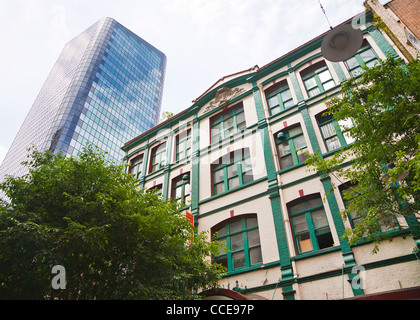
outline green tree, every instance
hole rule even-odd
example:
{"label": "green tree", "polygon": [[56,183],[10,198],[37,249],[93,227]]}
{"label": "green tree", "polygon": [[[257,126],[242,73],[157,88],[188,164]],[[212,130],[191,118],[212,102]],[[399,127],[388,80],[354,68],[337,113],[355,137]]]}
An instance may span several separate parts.
{"label": "green tree", "polygon": [[[215,286],[223,269],[220,265],[212,265],[209,257],[220,249],[218,242],[208,242],[206,233],[197,234],[175,204],[164,200],[157,194],[137,191],[135,179],[124,172],[124,168],[105,161],[105,156],[90,146],[76,157],[67,157],[34,151],[26,164],[29,168],[29,173],[21,178],[8,177],[0,186],[8,199],[0,204],[0,299],[193,299],[198,296],[192,294],[192,288],[205,288]],[[66,270],[66,288],[56,290],[52,288],[52,267],[61,264]]]}
{"label": "green tree", "polygon": [[[392,238],[392,233],[383,231],[397,228],[409,230],[417,240],[419,236],[418,221],[420,205],[420,63],[418,59],[406,64],[401,58],[389,57],[372,68],[363,67],[363,74],[342,83],[341,95],[328,101],[329,108],[326,113],[331,114],[337,122],[352,120],[353,125],[335,128],[354,138],[354,142],[336,152],[332,156],[324,157],[318,151],[308,157],[307,164],[312,170],[333,175],[347,187],[343,192],[347,205],[346,210],[342,212],[344,219],[353,214],[355,226],[346,230],[345,234],[352,245],[362,239],[375,241],[375,250],[377,250],[379,241]],[[397,219],[403,222],[402,226],[396,223]]]}

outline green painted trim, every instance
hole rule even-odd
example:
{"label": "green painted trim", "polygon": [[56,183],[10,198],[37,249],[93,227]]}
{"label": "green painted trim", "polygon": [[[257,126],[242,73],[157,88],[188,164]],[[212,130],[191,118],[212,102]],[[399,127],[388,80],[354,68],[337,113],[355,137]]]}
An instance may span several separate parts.
{"label": "green painted trim", "polygon": [[321,180],[331,213],[337,234],[340,242],[340,246],[343,254],[347,254],[351,252],[350,246],[348,243],[348,239],[343,237],[345,230],[344,224],[342,219],[335,195],[332,191],[333,189],[331,182],[331,177],[322,175]]}
{"label": "green painted trim", "polygon": [[[343,273],[347,275],[351,274],[352,265],[351,267],[345,267],[343,271],[343,269],[337,269],[314,275],[307,276],[294,279],[294,283],[302,284],[319,280],[322,280],[334,277],[341,277]],[[405,263],[417,260],[414,254],[410,254],[406,255],[373,262],[361,265],[366,270],[372,270],[378,268],[389,266],[402,263]],[[245,289],[245,293],[253,293],[265,291],[274,289],[278,284],[277,282]],[[272,267],[275,267],[274,263]],[[280,285],[283,283],[280,281]]]}
{"label": "green painted trim", "polygon": [[[192,156],[191,184],[191,202],[192,200],[191,208],[192,212],[191,212],[194,216],[199,214],[199,187],[200,165],[200,158],[199,141],[199,137],[200,123],[198,119],[196,114],[193,121],[192,138],[192,151],[191,158]],[[197,219],[195,219],[195,223],[198,223]]]}
{"label": "green painted trim", "polygon": [[343,82],[347,80],[347,78],[340,64],[336,62],[332,62],[333,67],[338,77],[340,82]]}
{"label": "green painted trim", "polygon": [[[231,194],[245,189],[265,181],[267,180],[267,177],[263,177],[243,185],[236,188],[214,196],[208,198],[200,201],[198,205],[202,205],[215,200]],[[226,210],[234,206],[249,202],[262,197],[268,195],[268,191],[264,191],[253,196],[245,199],[230,203],[228,205],[206,212],[200,214],[199,217],[203,217],[219,212]]]}
{"label": "green painted trim", "polygon": [[313,125],[309,115],[308,108],[308,107],[305,102],[300,102],[302,103],[299,103],[298,107],[301,113],[308,136],[311,145],[314,152],[315,153],[319,153],[317,154],[321,155],[321,150],[317,140]]}
{"label": "green painted trim", "polygon": [[297,99],[298,105],[299,103],[299,102],[304,100],[302,91],[299,84],[295,73],[293,69],[290,64],[288,64],[289,70],[288,69],[290,79],[292,84],[293,91],[294,91]]}
{"label": "green painted trim", "polygon": [[377,29],[369,22],[369,23],[365,24],[367,25],[367,29],[369,34],[378,46],[382,52],[386,55],[386,54],[390,54],[392,56],[399,56],[385,38],[381,32]]}
{"label": "green painted trim", "polygon": [[270,83],[278,79],[288,75],[288,71],[284,71],[282,72],[281,72],[273,76],[266,80],[261,83],[264,87],[265,86]]}

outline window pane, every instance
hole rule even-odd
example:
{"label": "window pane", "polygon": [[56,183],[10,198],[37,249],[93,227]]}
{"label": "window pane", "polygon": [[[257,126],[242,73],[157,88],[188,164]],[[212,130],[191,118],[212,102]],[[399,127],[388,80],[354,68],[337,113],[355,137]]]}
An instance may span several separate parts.
{"label": "window pane", "polygon": [[296,237],[296,238],[298,245],[299,252],[301,253],[313,250],[313,246],[311,241],[309,233],[305,233]]}
{"label": "window pane", "polygon": [[320,234],[316,236],[318,244],[319,249],[322,249],[330,247],[334,245],[333,239],[331,233],[329,232],[325,232],[327,233]]}
{"label": "window pane", "polygon": [[354,57],[353,57],[349,59],[344,62],[348,70],[352,70],[354,68],[359,66],[359,63],[358,63],[356,58]]}
{"label": "window pane", "polygon": [[239,221],[232,222],[230,225],[230,233],[232,233],[242,230],[242,220],[237,220]]}
{"label": "window pane", "polygon": [[239,186],[239,177],[236,177],[229,180],[229,190],[230,190]]}
{"label": "window pane", "polygon": [[[224,249],[220,249],[219,251],[219,255],[223,255],[227,253],[226,252]],[[218,240],[218,241],[226,246],[226,239],[220,239],[222,240]]]}
{"label": "window pane", "polygon": [[340,148],[340,144],[339,140],[337,136],[334,137],[326,140],[326,144],[329,151],[331,151]]}
{"label": "window pane", "polygon": [[224,177],[224,171],[222,168],[221,170],[215,171],[214,174],[214,183],[217,183],[223,181]]}
{"label": "window pane", "polygon": [[227,129],[233,126],[233,117],[228,119],[225,121],[225,129]]}
{"label": "window pane", "polygon": [[245,265],[245,256],[243,251],[241,252],[240,252],[232,254],[232,258],[233,266],[234,269],[242,267],[246,266]]}
{"label": "window pane", "polygon": [[328,224],[326,216],[324,210],[319,210],[311,213],[312,217],[312,221],[316,229],[319,228],[323,227],[328,226]]}
{"label": "window pane", "polygon": [[288,207],[291,214],[314,208],[323,205],[322,200],[320,197],[316,197],[316,198],[304,201]]}
{"label": "window pane", "polygon": [[298,150],[303,148],[306,147],[306,141],[303,135],[298,137],[294,139],[293,139],[295,146],[296,149]]}
{"label": "window pane", "polygon": [[308,229],[306,220],[305,215],[301,215],[293,218],[293,222],[294,230],[296,234],[307,231]]}
{"label": "window pane", "polygon": [[248,172],[243,173],[243,180],[244,184],[248,183],[253,181],[253,178],[252,171],[248,171]]}
{"label": "window pane", "polygon": [[294,165],[293,160],[293,159],[292,155],[288,155],[288,156],[283,157],[279,160],[281,160],[281,169],[285,169],[290,167]]}
{"label": "window pane", "polygon": [[263,262],[262,261],[261,247],[258,247],[250,249],[249,254],[250,252],[250,263],[251,265],[259,263]]}
{"label": "window pane", "polygon": [[290,148],[289,143],[285,142],[287,143],[283,143],[279,145],[279,152],[281,157],[282,157],[291,153],[291,152]]}
{"label": "window pane", "polygon": [[376,57],[372,50],[370,49],[365,51],[361,53],[360,52],[360,57],[362,58],[364,62],[367,62],[371,60],[376,58]]}
{"label": "window pane", "polygon": [[251,218],[247,218],[246,221],[247,228],[249,228],[257,225],[257,218],[255,217],[249,217]]}
{"label": "window pane", "polygon": [[282,101],[284,102],[292,98],[290,90],[287,90],[281,93],[281,95]]}
{"label": "window pane", "polygon": [[320,93],[321,92],[319,88],[317,86],[316,88],[309,91],[308,93],[309,97],[315,96],[316,95]]}
{"label": "window pane", "polygon": [[288,108],[294,105],[294,104],[293,100],[288,100],[288,101],[284,103],[284,108]]}
{"label": "window pane", "polygon": [[324,83],[332,78],[331,75],[328,70],[326,70],[322,72],[319,75],[319,77],[322,83]]}
{"label": "window pane", "polygon": [[228,175],[229,178],[232,177],[236,176],[238,173],[238,166],[235,162],[234,164],[227,167]]}
{"label": "window pane", "polygon": [[310,78],[306,80],[305,79],[304,83],[306,87],[308,90],[313,88],[317,86],[316,82],[314,78]]}
{"label": "window pane", "polygon": [[292,129],[289,130],[288,133],[289,131],[289,136],[292,137],[294,136],[302,133],[302,129],[299,125],[298,127],[296,127]]}
{"label": "window pane", "polygon": [[239,124],[245,121],[245,116],[244,112],[241,112],[241,113],[237,115],[237,124]]}
{"label": "window pane", "polygon": [[224,224],[224,226],[220,228],[215,231],[219,237],[225,235],[226,233],[226,227]]}
{"label": "window pane", "polygon": [[278,106],[272,109],[271,110],[271,115],[273,115],[279,113],[281,110],[280,106]]}
{"label": "window pane", "polygon": [[242,250],[244,248],[243,241],[243,237],[242,233],[239,234],[231,237],[231,247],[232,251]]}
{"label": "window pane", "polygon": [[258,229],[254,229],[254,230],[248,232],[248,241],[249,247],[252,247],[260,244],[260,240],[259,233]]}
{"label": "window pane", "polygon": [[324,125],[321,128],[322,133],[324,137],[324,138],[328,138],[332,136],[336,135],[336,131],[334,126],[332,122],[331,123]]}
{"label": "window pane", "polygon": [[278,106],[278,100],[276,96],[272,97],[268,99],[268,104],[270,108],[272,108],[276,106],[277,104]]}
{"label": "window pane", "polygon": [[324,90],[327,90],[332,88],[336,85],[335,84],[333,80],[330,81],[323,84]]}
{"label": "window pane", "polygon": [[298,151],[298,160],[299,162],[303,162],[308,158],[306,154],[304,154],[308,152],[308,150],[309,149],[305,148]]}
{"label": "window pane", "polygon": [[225,257],[219,257],[214,261],[218,264],[221,264],[223,266],[227,269],[228,267],[227,256],[223,256]]}
{"label": "window pane", "polygon": [[219,194],[225,191],[224,184],[224,182],[220,183],[215,185],[215,194]]}

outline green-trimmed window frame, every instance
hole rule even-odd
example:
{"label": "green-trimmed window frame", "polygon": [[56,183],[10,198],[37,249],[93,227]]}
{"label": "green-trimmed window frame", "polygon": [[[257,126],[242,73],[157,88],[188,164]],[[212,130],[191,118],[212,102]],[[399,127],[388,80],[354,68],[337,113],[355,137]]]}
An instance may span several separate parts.
{"label": "green-trimmed window frame", "polygon": [[287,205],[291,223],[296,249],[298,254],[315,251],[331,247],[335,244],[334,243],[331,232],[323,205],[322,199],[319,194],[306,197]]}
{"label": "green-trimmed window frame", "polygon": [[313,97],[326,91],[334,87],[335,86],[335,82],[324,60],[311,66],[300,72],[300,74],[309,98]]}
{"label": "green-trimmed window frame", "polygon": [[137,156],[130,161],[130,174],[133,175],[136,180],[140,179],[142,173],[143,165],[143,161],[144,155],[142,154],[138,156]]}
{"label": "green-trimmed window frame", "polygon": [[176,136],[175,160],[176,161],[177,161],[190,157],[192,148],[191,145],[191,129],[189,129],[182,132]]}
{"label": "green-trimmed window frame", "polygon": [[302,129],[300,125],[292,127],[285,130],[281,131],[275,135],[275,139],[279,158],[280,162],[280,166],[281,170],[285,169],[304,162],[308,157],[304,154],[309,151],[306,142]]}
{"label": "green-trimmed window frame", "polygon": [[189,173],[185,173],[180,175],[172,180],[172,197],[173,201],[178,202],[178,201],[182,203],[183,204],[188,205],[187,202],[190,198],[191,193],[190,182]]}
{"label": "green-trimmed window frame", "polygon": [[151,157],[149,173],[152,173],[164,167],[166,163],[166,142],[164,142],[153,148],[151,152]]}
{"label": "green-trimmed window frame", "polygon": [[148,189],[149,192],[154,192],[159,195],[162,195],[163,188],[163,184],[158,184]]}
{"label": "green-trimmed window frame", "polygon": [[295,105],[292,95],[291,91],[286,80],[280,82],[265,90],[266,97],[268,106],[270,111],[270,115],[274,115],[278,113]]}
{"label": "green-trimmed window frame", "polygon": [[262,256],[260,239],[257,216],[256,214],[250,214],[232,218],[220,225],[219,225],[212,229],[213,239],[225,244],[227,251],[222,249],[217,256],[213,258],[214,263],[217,263],[221,264],[227,268],[228,272],[245,270],[251,267],[261,265],[263,261]]}
{"label": "green-trimmed window frame", "polygon": [[350,75],[353,77],[360,75],[364,72],[361,66],[373,67],[377,63],[379,63],[379,59],[375,52],[371,47],[365,39],[360,50],[351,58],[344,61],[344,65],[345,65]]}
{"label": "green-trimmed window frame", "polygon": [[342,132],[342,128],[349,128],[353,126],[353,120],[349,119],[342,121],[337,122],[331,114],[324,114],[326,113],[315,116],[326,148],[328,152],[344,147],[353,142],[354,140],[348,132],[344,133]]}
{"label": "green-trimmed window frame", "polygon": [[213,195],[217,195],[244,185],[253,181],[252,166],[249,148],[245,148],[230,152],[217,160],[216,162],[211,165],[212,181],[212,187]]}
{"label": "green-trimmed window frame", "polygon": [[215,143],[220,141],[233,135],[241,131],[246,128],[245,115],[243,105],[241,102],[240,104],[233,107],[215,116],[210,119],[211,143]]}

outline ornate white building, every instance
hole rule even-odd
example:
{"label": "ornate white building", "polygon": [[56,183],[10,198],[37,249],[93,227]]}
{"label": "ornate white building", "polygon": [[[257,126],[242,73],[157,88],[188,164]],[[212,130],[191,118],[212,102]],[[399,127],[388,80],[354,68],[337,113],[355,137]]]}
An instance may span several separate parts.
{"label": "ornate white building", "polygon": [[219,298],[312,299],[342,299],[384,294],[389,291],[406,298],[419,295],[420,277],[420,263],[415,253],[419,240],[408,236],[408,227],[402,232],[395,232],[393,241],[381,243],[379,253],[371,255],[373,243],[363,242],[351,247],[342,236],[346,228],[352,228],[352,217],[344,221],[338,212],[346,207],[339,189],[327,195],[332,183],[340,185],[334,178],[307,171],[304,153],[319,149],[325,158],[353,141],[334,128],[338,125],[333,118],[321,114],[326,110],[325,100],[339,94],[340,82],[359,73],[361,65],[371,66],[387,52],[403,56],[388,36],[373,26],[369,18],[361,27],[364,39],[363,46],[353,58],[343,62],[333,63],[322,58],[320,47],[325,33],[262,67],[257,66],[222,78],[194,101],[192,106],[125,144],[125,163],[130,163],[130,172],[136,175],[141,189],[159,189],[165,199],[179,199],[190,204],[184,209],[193,215],[198,231],[209,230],[230,249],[213,259],[227,267],[228,271],[220,283],[223,289],[209,294]]}

